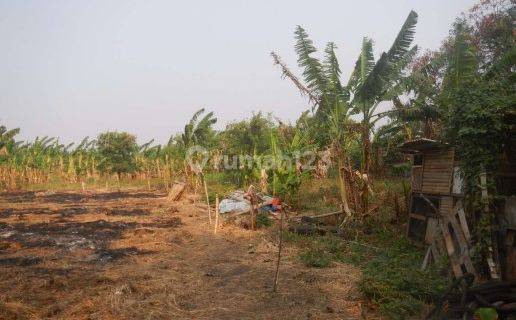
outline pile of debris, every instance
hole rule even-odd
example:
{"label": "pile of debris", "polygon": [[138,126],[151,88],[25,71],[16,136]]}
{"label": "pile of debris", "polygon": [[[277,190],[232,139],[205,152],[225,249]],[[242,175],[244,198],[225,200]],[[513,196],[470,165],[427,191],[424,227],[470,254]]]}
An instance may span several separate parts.
{"label": "pile of debris", "polygon": [[426,317],[426,319],[439,319],[443,318],[450,319],[473,319],[476,311],[480,308],[489,308],[494,310],[503,319],[510,315],[516,314],[516,283],[512,283],[499,281],[490,281],[473,287],[474,277],[471,273],[455,280],[435,306]]}
{"label": "pile of debris", "polygon": [[[456,280],[455,284],[443,298],[451,307],[452,319],[466,317],[473,308],[484,307],[494,308],[500,315],[516,310],[516,291],[514,285],[516,278],[516,269],[514,265],[516,261],[516,203],[511,195],[514,190],[506,187],[515,181],[499,186],[499,191],[506,196],[505,203],[491,206],[487,188],[486,172],[479,174],[479,183],[483,208],[479,215],[488,216],[496,216],[500,224],[492,226],[491,242],[487,244],[488,252],[484,258],[488,268],[490,281],[486,282],[472,263],[472,254],[473,242],[463,205],[465,196],[459,160],[454,148],[446,144],[427,139],[419,139],[404,143],[401,147],[402,151],[412,156],[411,188],[412,192],[408,206],[409,218],[406,236],[416,242],[425,243],[427,250],[421,269],[425,269],[433,261],[438,261],[445,257],[450,261],[451,269]],[[508,176],[503,172],[498,172],[501,177]],[[495,207],[499,207],[494,213]]]}
{"label": "pile of debris", "polygon": [[240,190],[235,191],[225,198],[220,201],[218,210],[222,218],[226,221],[237,221],[244,217],[250,216],[250,224],[253,231],[256,227],[256,215],[259,213],[270,214],[274,219],[278,218],[278,213],[282,208],[279,198],[268,195],[255,191],[252,185],[247,192]]}

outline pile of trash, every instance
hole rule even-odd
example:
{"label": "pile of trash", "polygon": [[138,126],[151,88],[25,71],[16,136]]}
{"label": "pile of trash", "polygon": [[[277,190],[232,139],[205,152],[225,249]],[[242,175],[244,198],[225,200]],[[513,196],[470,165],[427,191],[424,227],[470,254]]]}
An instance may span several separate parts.
{"label": "pile of trash", "polygon": [[[237,190],[232,193],[226,198],[222,199],[219,205],[219,213],[228,216],[237,216],[242,214],[251,213],[251,202],[249,196],[249,190],[247,193],[241,190]],[[260,212],[266,212],[275,213],[281,209],[281,203],[279,198],[274,197],[257,192],[252,195],[258,200],[255,204],[255,208]]]}

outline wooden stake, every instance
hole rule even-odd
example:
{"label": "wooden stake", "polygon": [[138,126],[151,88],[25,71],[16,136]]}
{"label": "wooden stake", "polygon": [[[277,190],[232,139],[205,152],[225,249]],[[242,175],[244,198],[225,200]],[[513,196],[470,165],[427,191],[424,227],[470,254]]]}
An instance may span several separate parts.
{"label": "wooden stake", "polygon": [[252,196],[250,201],[251,217],[251,230],[255,231],[256,229],[256,211],[254,202],[254,198]]}
{"label": "wooden stake", "polygon": [[281,210],[280,213],[279,237],[279,242],[277,260],[275,276],[274,284],[273,288],[273,292],[277,292],[278,281],[279,275],[279,270],[281,257],[282,249],[283,228],[283,210]]}
{"label": "wooden stake", "polygon": [[208,208],[209,224],[211,225],[212,222],[211,211],[209,199],[208,191],[206,182],[205,177],[203,174],[203,180],[204,188],[206,197],[206,201],[208,206]]}
{"label": "wooden stake", "polygon": [[218,229],[219,219],[219,198],[217,193],[215,203],[215,219],[214,234],[216,234]]}
{"label": "wooden stake", "polygon": [[[487,261],[491,277],[494,281],[500,279],[500,276],[498,260],[493,249],[493,237],[491,234],[491,239],[492,243],[489,245],[486,260]],[[480,175],[480,179],[481,195],[484,206],[484,214],[488,216],[490,212],[487,185],[487,181],[486,172],[482,172]]]}

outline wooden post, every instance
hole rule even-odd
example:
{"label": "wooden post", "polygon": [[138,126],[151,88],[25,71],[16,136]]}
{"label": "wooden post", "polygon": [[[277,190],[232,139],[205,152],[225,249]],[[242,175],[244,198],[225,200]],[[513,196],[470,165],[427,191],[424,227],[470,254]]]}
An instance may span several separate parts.
{"label": "wooden post", "polygon": [[215,203],[215,219],[214,234],[216,234],[218,229],[219,219],[219,198],[217,193]]}
{"label": "wooden post", "polygon": [[251,230],[256,230],[256,204],[258,200],[257,197],[253,184],[248,189],[247,193],[245,194],[244,198],[248,199],[250,203],[250,217],[251,221],[250,222],[251,226]]}
{"label": "wooden post", "polygon": [[250,200],[251,218],[251,230],[256,230],[256,211],[255,206],[254,195],[252,195]]}
{"label": "wooden post", "polygon": [[[488,248],[488,251],[486,259],[490,273],[491,278],[494,280],[499,280],[500,278],[499,266],[497,256],[493,249],[493,244],[497,244],[493,240],[493,236],[491,233],[491,243]],[[481,195],[484,206],[484,214],[488,217],[490,212],[487,185],[487,181],[486,172],[482,172],[480,175],[480,179]]]}
{"label": "wooden post", "polygon": [[204,187],[206,198],[206,200],[208,208],[209,224],[211,225],[212,222],[211,211],[209,199],[208,191],[206,182],[205,177],[203,174],[203,181]]}
{"label": "wooden post", "polygon": [[283,228],[283,210],[284,209],[280,210],[280,215],[279,236],[279,242],[277,260],[276,268],[275,277],[273,288],[273,292],[277,292],[278,281],[279,275],[279,270],[281,257],[282,249]]}

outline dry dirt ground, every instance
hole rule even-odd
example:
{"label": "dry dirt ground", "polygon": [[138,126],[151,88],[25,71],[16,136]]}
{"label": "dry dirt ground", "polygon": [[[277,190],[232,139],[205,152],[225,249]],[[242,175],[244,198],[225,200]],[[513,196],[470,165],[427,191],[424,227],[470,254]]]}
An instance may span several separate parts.
{"label": "dry dirt ground", "polygon": [[207,207],[192,197],[176,202],[167,201],[163,192],[129,191],[119,192],[12,192],[0,193],[0,319],[38,319],[42,318],[65,319],[360,319],[364,317],[361,297],[356,287],[361,272],[352,266],[342,264],[323,269],[308,268],[300,263],[295,246],[287,245],[281,268],[278,294],[271,293],[277,251],[275,227],[253,232],[231,225],[223,226],[215,236],[207,218]]}

